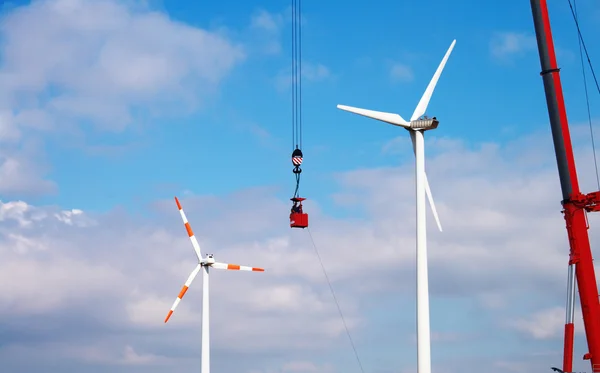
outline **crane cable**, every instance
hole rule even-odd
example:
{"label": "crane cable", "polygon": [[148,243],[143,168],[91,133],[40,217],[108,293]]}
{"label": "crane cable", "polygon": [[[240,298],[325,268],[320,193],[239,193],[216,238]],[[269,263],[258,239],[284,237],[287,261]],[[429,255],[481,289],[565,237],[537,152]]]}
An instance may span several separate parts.
{"label": "crane cable", "polygon": [[[297,166],[294,170],[296,178],[296,187],[294,197],[298,196],[299,183],[300,179],[302,156],[301,150],[302,146],[302,46],[301,25],[302,21],[301,16],[301,0],[292,0],[292,75],[291,79],[292,91],[292,146],[294,150],[293,157],[297,151],[300,158],[299,163],[293,163]],[[320,264],[343,324],[361,372],[364,373],[364,369],[342,311],[339,303],[311,232],[307,226],[307,229],[311,242]]]}
{"label": "crane cable", "polygon": [[332,285],[316,245],[311,232],[310,233],[310,228],[307,228],[308,233],[314,249],[319,261],[323,272],[328,284],[339,313],[345,329],[346,333],[348,337],[361,372],[364,373],[364,369],[356,348],[347,325],[340,306],[336,296]]}
{"label": "crane cable", "polygon": [[302,46],[301,23],[301,0],[292,0],[292,77],[291,81],[292,89],[292,147],[302,149],[302,81],[301,77],[302,73]]}
{"label": "crane cable", "polygon": [[303,156],[301,149],[302,147],[302,61],[301,12],[301,0],[292,0],[292,44],[291,79],[292,101],[292,160],[295,167],[293,171],[296,179],[296,186],[294,194],[294,198],[298,197],[301,170],[300,166],[302,162]]}
{"label": "crane cable", "polygon": [[589,99],[583,54],[584,51],[598,92],[600,95],[600,87],[590,58],[579,26],[576,2],[576,0],[573,0],[573,4],[568,0],[572,15],[577,29],[578,35],[579,48],[584,86],[587,108],[588,119],[594,159],[597,183],[599,190],[600,188],[600,178],[596,154],[593,129],[592,124]]}

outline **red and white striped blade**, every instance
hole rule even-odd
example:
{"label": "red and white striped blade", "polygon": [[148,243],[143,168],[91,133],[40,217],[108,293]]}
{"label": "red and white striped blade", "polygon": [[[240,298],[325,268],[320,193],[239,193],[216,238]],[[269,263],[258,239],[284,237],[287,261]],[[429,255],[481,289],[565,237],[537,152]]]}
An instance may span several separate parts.
{"label": "red and white striped blade", "polygon": [[185,214],[179,201],[177,197],[175,197],[175,200],[178,208],[185,227],[190,239],[197,256],[200,263],[203,260],[200,248],[200,246],[194,234]]}
{"label": "red and white striped blade", "polygon": [[194,270],[193,270],[176,299],[169,312],[164,322],[166,323],[169,319],[187,291],[192,282],[197,275],[201,268],[201,264],[198,264]]}
{"label": "red and white striped blade", "polygon": [[211,265],[211,267],[219,269],[230,270],[238,270],[251,271],[264,272],[264,268],[259,268],[247,266],[239,266],[241,265],[222,263],[216,262]]}

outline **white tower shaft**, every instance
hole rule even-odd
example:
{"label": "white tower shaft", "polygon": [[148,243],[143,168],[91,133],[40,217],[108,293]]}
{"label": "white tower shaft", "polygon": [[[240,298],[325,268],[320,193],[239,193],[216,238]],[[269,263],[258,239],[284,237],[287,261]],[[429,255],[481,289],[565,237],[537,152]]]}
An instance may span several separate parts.
{"label": "white tower shaft", "polygon": [[426,225],[426,217],[425,172],[424,135],[423,131],[418,130],[413,132],[415,137],[415,147],[416,165],[415,169],[416,185],[416,225],[417,229],[416,242],[417,306],[417,368],[418,373],[431,373],[430,327],[429,302],[428,277],[427,252]]}
{"label": "white tower shaft", "polygon": [[203,290],[202,313],[202,343],[201,366],[201,373],[210,373],[210,329],[209,306],[209,266],[203,266]]}

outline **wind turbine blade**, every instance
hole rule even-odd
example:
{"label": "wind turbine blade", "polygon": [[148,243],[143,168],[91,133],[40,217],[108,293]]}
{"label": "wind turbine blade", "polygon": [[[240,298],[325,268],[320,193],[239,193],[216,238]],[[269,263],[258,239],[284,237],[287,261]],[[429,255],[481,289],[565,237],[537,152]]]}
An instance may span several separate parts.
{"label": "wind turbine blade", "polygon": [[425,114],[428,105],[438,80],[447,61],[454,47],[456,40],[453,40],[450,47],[446,53],[428,86],[425,91],[414,112],[410,120],[413,121],[419,118]]}
{"label": "wind turbine blade", "polygon": [[[424,173],[425,187],[425,191],[428,198],[429,204],[431,208],[435,220],[439,230],[442,231],[442,228],[440,220],[437,212],[428,181],[428,179],[426,173]],[[414,131],[409,131],[410,133],[412,143],[413,147],[413,151],[416,155],[416,151],[415,136]]]}
{"label": "wind turbine blade", "polygon": [[337,105],[337,108],[346,111],[350,112],[381,121],[395,125],[403,127],[409,127],[409,122],[405,121],[400,115],[392,113],[383,112],[364,109],[342,105]]}
{"label": "wind turbine blade", "polygon": [[166,323],[169,319],[187,291],[192,282],[197,275],[201,268],[201,264],[198,264],[194,270],[193,270],[176,299],[169,312],[164,322]]}
{"label": "wind turbine blade", "polygon": [[427,195],[430,206],[439,230],[442,232],[442,228],[438,214],[436,208],[432,195],[428,181],[428,179],[426,173],[424,173],[425,187],[426,195]]}
{"label": "wind turbine blade", "polygon": [[186,229],[194,249],[200,263],[203,260],[199,244],[194,234],[185,214],[179,201],[177,197],[175,197],[175,200],[185,227]]}
{"label": "wind turbine blade", "polygon": [[219,269],[228,270],[238,270],[251,271],[264,272],[264,269],[260,268],[253,267],[247,266],[239,266],[241,265],[222,263],[216,262],[211,265],[211,267]]}

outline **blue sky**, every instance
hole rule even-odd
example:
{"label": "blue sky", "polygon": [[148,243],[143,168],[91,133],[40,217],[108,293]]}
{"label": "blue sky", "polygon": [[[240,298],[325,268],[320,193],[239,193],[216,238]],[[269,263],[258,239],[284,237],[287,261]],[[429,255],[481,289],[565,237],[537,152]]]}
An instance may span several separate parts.
{"label": "blue sky", "polygon": [[[323,199],[330,192],[328,174],[355,168],[396,164],[396,156],[383,155],[372,147],[403,134],[396,129],[341,112],[334,107],[339,103],[410,114],[452,39],[457,38],[457,45],[433,97],[429,111],[443,118],[442,126],[430,136],[453,136],[471,143],[482,141],[500,141],[518,136],[523,122],[532,130],[549,130],[535,43],[531,38],[532,24],[529,6],[473,9],[469,4],[424,3],[381,12],[384,2],[367,8],[344,7],[334,4],[303,4],[307,24],[303,28],[303,55],[307,64],[323,64],[330,75],[318,82],[305,81],[303,101],[306,162],[303,189],[310,197]],[[126,147],[126,152],[113,157],[95,156],[78,148],[65,147],[61,141],[47,143],[51,169],[49,175],[60,187],[57,194],[41,201],[71,207],[101,210],[118,203],[135,209],[159,196],[170,196],[174,191],[159,185],[166,183],[201,193],[222,193],[243,187],[270,184],[280,187],[282,195],[292,192],[293,176],[289,169],[291,96],[269,84],[280,71],[289,67],[290,25],[286,18],[274,40],[281,45],[282,53],[277,55],[249,54],[244,62],[234,69],[203,111],[164,118],[149,118],[142,108],[138,117],[150,126],[140,129],[115,133],[87,133],[86,144]],[[273,2],[240,4],[224,1],[217,4],[150,2],[153,7],[167,13],[172,20],[211,30],[225,28],[236,42],[262,43],[260,31],[248,32],[251,17],[261,9],[282,14],[290,4]],[[560,59],[571,122],[583,122],[586,118],[575,29],[566,2],[550,2],[557,47],[568,51],[568,57]],[[490,54],[490,41],[498,31],[517,33],[516,50],[502,58]],[[409,66],[412,77],[407,81],[389,79],[393,64]],[[415,33],[414,26],[398,27],[398,23],[427,16],[428,31]],[[250,130],[252,125],[269,134],[269,140],[263,140]],[[593,56],[594,34],[588,30],[585,34]],[[592,29],[594,18],[581,24]],[[593,5],[580,0],[579,8]],[[241,162],[238,154],[250,156]],[[358,154],[349,162],[347,154]],[[509,100],[511,111],[504,110]]]}
{"label": "blue sky", "polygon": [[[305,231],[289,231],[286,218],[294,185],[291,161],[291,95],[285,83],[289,76],[291,34],[288,2],[100,1],[48,0],[36,2],[4,2],[0,22],[0,183],[0,251],[7,266],[0,266],[0,280],[25,284],[3,288],[0,311],[7,323],[0,323],[0,356],[10,357],[11,372],[29,372],[40,368],[24,357],[34,350],[43,364],[61,369],[166,372],[175,369],[198,369],[200,286],[191,291],[179,322],[166,331],[161,322],[193,263],[172,198],[178,194],[203,245],[226,257],[268,267],[273,275],[254,281],[216,274],[214,371],[259,372],[338,372],[358,369]],[[559,210],[560,196],[530,5],[432,1],[416,2],[375,2],[353,6],[346,2],[306,2],[303,6],[303,97],[304,157],[301,192],[306,198],[313,231],[348,317],[366,372],[415,372],[414,315],[414,244],[413,157],[406,131],[338,110],[337,103],[410,116],[453,38],[458,40],[426,111],[442,121],[437,130],[427,133],[427,171],[445,231],[440,234],[429,221],[434,369],[456,371],[526,371],[560,365],[566,261],[566,236]],[[583,189],[596,188],[576,32],[567,1],[549,1],[550,15]],[[592,62],[599,60],[600,5],[593,0],[579,0],[580,23]],[[586,349],[579,324],[575,366],[590,370],[579,358]],[[34,317],[66,332],[56,336],[28,319]],[[600,99],[588,78],[593,119]],[[93,290],[76,296],[73,281]],[[114,300],[113,317],[103,312]],[[30,275],[42,267],[47,274]]]}

